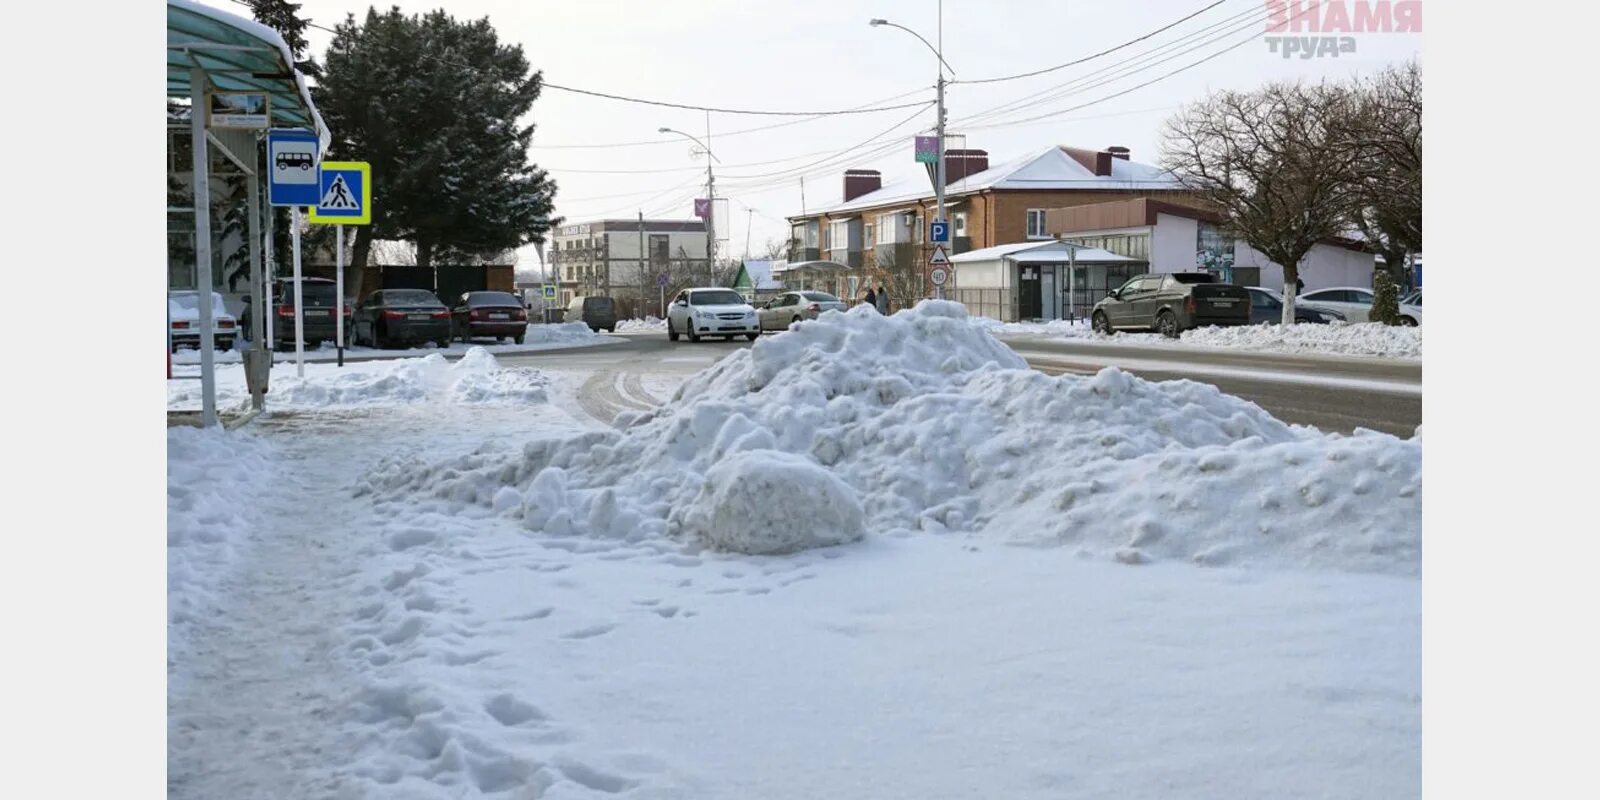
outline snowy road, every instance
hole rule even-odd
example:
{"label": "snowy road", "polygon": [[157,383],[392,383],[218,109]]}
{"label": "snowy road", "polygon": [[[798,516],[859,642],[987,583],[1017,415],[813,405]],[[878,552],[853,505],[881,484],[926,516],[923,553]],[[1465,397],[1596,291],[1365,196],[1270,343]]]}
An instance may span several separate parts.
{"label": "snowy road", "polygon": [[[1031,365],[1048,374],[1091,374],[1106,366],[1117,366],[1152,381],[1186,379],[1212,384],[1230,394],[1255,402],[1284,421],[1347,433],[1361,427],[1408,437],[1422,422],[1422,368],[1419,362],[1371,358],[1234,352],[1189,347],[1169,348],[1084,342],[1023,336],[1002,339]],[[562,369],[606,369],[638,374],[682,374],[706,367],[729,352],[751,346],[744,340],[670,343],[660,331],[619,335],[626,343],[597,350],[502,355],[502,363]],[[620,409],[626,406],[605,400],[588,404],[598,415],[606,407]]]}

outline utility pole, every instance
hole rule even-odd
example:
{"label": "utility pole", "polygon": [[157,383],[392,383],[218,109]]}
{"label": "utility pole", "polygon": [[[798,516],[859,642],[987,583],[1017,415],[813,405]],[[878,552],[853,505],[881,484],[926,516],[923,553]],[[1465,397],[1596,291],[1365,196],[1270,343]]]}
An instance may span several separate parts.
{"label": "utility pole", "polygon": [[[707,155],[707,188],[705,224],[706,233],[707,287],[711,284],[715,252],[714,193],[714,179],[712,162],[717,160],[707,143],[689,134],[667,127],[660,127],[658,133],[673,133],[688,139],[701,147]],[[710,139],[709,112],[706,112],[707,126],[707,139]]]}
{"label": "utility pole", "polygon": [[[641,208],[638,212],[639,234],[640,271],[642,276],[648,273],[650,263],[646,249],[646,242],[644,216]],[[644,302],[644,297],[641,295],[640,301]],[[662,316],[664,318],[664,312]]]}
{"label": "utility pole", "polygon": [[754,210],[747,207],[747,229],[746,246],[744,250],[744,260],[748,261],[750,258],[750,245],[751,223]]}
{"label": "utility pole", "polygon": [[[884,26],[898,28],[916,37],[936,55],[938,74],[936,85],[936,123],[937,155],[935,175],[936,222],[946,222],[945,186],[946,180],[945,126],[946,116],[944,101],[944,92],[947,82],[944,75],[946,68],[954,75],[954,71],[942,57],[942,0],[939,4],[938,35],[940,46],[936,47],[912,29],[881,19],[871,19],[868,24],[873,27]],[[936,287],[936,296],[942,297],[942,287]]]}

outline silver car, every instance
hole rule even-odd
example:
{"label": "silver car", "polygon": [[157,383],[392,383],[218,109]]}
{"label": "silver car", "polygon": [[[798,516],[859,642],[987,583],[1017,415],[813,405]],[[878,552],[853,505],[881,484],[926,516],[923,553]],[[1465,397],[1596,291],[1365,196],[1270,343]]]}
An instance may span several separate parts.
{"label": "silver car", "polygon": [[758,309],[761,332],[786,330],[796,322],[812,319],[829,310],[847,311],[848,305],[834,295],[822,291],[805,290],[786,292],[772,299]]}

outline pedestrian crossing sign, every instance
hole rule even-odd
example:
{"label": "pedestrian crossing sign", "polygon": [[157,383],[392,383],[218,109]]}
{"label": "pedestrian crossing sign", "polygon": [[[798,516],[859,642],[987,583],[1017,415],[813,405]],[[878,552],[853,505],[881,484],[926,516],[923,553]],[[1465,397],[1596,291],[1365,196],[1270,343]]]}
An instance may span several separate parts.
{"label": "pedestrian crossing sign", "polygon": [[309,210],[308,221],[321,224],[370,225],[371,215],[371,194],[370,165],[365,162],[336,162],[326,161],[321,164],[319,184],[319,203]]}

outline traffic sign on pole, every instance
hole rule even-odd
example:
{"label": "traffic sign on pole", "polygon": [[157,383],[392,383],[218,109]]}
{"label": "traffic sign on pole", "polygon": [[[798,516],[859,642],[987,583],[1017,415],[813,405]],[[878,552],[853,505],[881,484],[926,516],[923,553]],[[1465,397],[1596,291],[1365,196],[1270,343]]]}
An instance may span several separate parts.
{"label": "traffic sign on pole", "polygon": [[950,230],[948,222],[938,221],[930,222],[930,241],[934,243],[948,243],[950,240]]}
{"label": "traffic sign on pole", "polygon": [[933,267],[939,267],[943,266],[947,267],[950,263],[944,247],[940,244],[936,244],[929,259],[929,265]]}
{"label": "traffic sign on pole", "polygon": [[371,195],[370,165],[366,162],[325,162],[321,164],[318,186],[318,200],[311,209],[308,218],[311,223],[350,225],[370,225],[372,208]]}
{"label": "traffic sign on pole", "polygon": [[930,273],[930,279],[934,286],[941,287],[946,283],[948,276],[947,268],[942,267],[934,267]]}
{"label": "traffic sign on pole", "polygon": [[669,282],[669,275],[666,273],[659,273],[656,280],[658,287],[665,287]]}
{"label": "traffic sign on pole", "polygon": [[557,286],[550,284],[546,284],[542,286],[542,298],[547,301],[552,301],[556,299],[557,291]]}
{"label": "traffic sign on pole", "polygon": [[313,132],[300,129],[273,129],[268,132],[267,147],[269,182],[269,204],[273,206],[316,206],[320,197],[319,188],[318,164],[320,149],[319,139]]}

